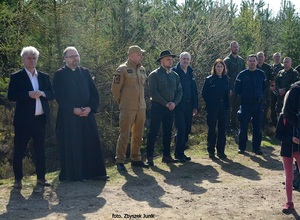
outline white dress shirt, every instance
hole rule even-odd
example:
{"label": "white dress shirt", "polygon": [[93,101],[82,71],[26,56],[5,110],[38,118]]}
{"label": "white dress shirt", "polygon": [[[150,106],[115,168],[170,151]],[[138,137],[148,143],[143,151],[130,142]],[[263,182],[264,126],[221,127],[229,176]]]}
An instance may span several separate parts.
{"label": "white dress shirt", "polygon": [[[35,72],[32,76],[32,73],[25,68],[25,69],[30,80],[33,88],[33,91],[39,91],[38,74],[38,73],[35,68],[34,72],[35,70]],[[36,99],[36,103],[35,116],[36,116],[44,114],[44,113],[41,102],[40,98],[38,98]],[[42,95],[45,96],[45,94]]]}

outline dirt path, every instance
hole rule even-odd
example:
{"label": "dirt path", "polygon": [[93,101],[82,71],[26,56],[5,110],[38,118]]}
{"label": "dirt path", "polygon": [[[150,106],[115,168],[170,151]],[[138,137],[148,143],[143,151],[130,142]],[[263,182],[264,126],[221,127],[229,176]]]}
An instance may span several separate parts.
{"label": "dirt path", "polygon": [[[233,149],[229,154],[229,160],[210,160],[206,156],[193,156],[193,161],[183,164],[176,164],[168,166],[159,162],[160,158],[155,161],[157,166],[150,170],[133,169],[127,164],[128,174],[120,174],[113,168],[108,171],[112,179],[106,183],[94,181],[74,182],[67,182],[61,183],[53,179],[54,186],[43,189],[35,187],[31,184],[25,184],[21,192],[13,190],[9,187],[4,185],[0,186],[0,201],[2,205],[0,211],[0,219],[80,219],[97,219],[101,220],[116,219],[151,219],[160,220],[173,219],[177,220],[186,219],[190,220],[239,219],[270,219],[275,220],[296,219],[297,212],[288,216],[280,213],[285,199],[284,186],[282,182],[284,178],[281,161],[279,155],[279,147],[264,147],[265,156],[256,156],[251,153],[245,156],[237,154]],[[296,210],[300,210],[300,201],[299,192],[294,191],[294,201]]]}

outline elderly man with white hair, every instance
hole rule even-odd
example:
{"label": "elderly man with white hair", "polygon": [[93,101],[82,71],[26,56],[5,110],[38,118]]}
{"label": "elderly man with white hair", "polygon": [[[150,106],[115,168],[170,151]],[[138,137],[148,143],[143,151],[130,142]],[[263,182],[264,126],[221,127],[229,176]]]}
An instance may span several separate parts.
{"label": "elderly man with white hair", "polygon": [[31,46],[22,48],[21,55],[24,67],[24,68],[11,75],[8,92],[8,99],[17,103],[16,104],[14,119],[14,129],[15,135],[14,140],[14,144],[13,167],[15,178],[14,188],[22,188],[23,171],[22,164],[22,160],[24,157],[26,148],[31,137],[33,141],[33,147],[35,155],[35,163],[37,178],[37,184],[43,186],[51,186],[45,179],[45,142],[46,122],[49,122],[50,114],[48,100],[54,99],[51,83],[48,75],[42,72],[36,70],[37,62],[39,55],[39,51],[35,48]]}
{"label": "elderly man with white hair", "polygon": [[193,70],[190,65],[191,57],[190,53],[186,52],[182,52],[179,58],[179,62],[176,66],[172,68],[179,76],[182,87],[183,94],[180,103],[176,106],[175,111],[175,125],[176,129],[175,140],[175,159],[179,159],[179,162],[183,162],[190,161],[191,157],[186,156],[184,153],[188,139],[189,134],[191,133],[192,119],[197,113],[198,105],[198,93],[196,84],[195,79],[193,74]]}

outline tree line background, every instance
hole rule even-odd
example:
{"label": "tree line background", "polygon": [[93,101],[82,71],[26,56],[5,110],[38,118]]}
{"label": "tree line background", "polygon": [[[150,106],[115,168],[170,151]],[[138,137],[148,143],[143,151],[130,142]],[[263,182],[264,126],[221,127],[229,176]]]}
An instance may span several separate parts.
{"label": "tree line background", "polygon": [[[229,44],[233,39],[240,43],[240,55],[245,58],[251,53],[265,52],[267,62],[271,63],[272,54],[277,51],[292,58],[294,67],[299,64],[300,50],[300,16],[296,11],[294,5],[289,1],[282,0],[280,11],[276,14],[266,7],[263,0],[256,3],[252,0],[244,0],[240,6],[223,1],[203,0],[185,0],[184,5],[178,5],[176,0],[30,0],[0,0],[0,178],[6,178],[13,175],[11,166],[13,143],[13,128],[12,123],[14,104],[7,99],[7,91],[10,74],[23,67],[19,53],[22,48],[30,45],[36,47],[40,52],[37,69],[46,72],[52,77],[54,72],[63,65],[63,59],[62,52],[66,46],[75,46],[80,53],[82,66],[88,67],[93,75],[101,98],[101,105],[97,117],[103,150],[108,163],[113,162],[116,142],[118,135],[118,106],[114,101],[110,91],[113,73],[117,67],[127,59],[127,50],[130,45],[137,44],[147,51],[144,55],[143,64],[146,68],[148,73],[159,66],[156,60],[162,50],[169,49],[177,55],[186,50],[192,54],[192,64],[200,92],[204,79],[209,73],[215,58],[224,58],[229,52]],[[55,126],[57,103],[52,100],[52,122],[48,129],[46,142],[47,164],[48,171],[57,170],[59,166],[58,162],[57,147],[55,141]],[[24,163],[27,174],[31,174],[34,170],[31,162],[34,158],[29,149]],[[205,123],[205,113],[202,109],[196,121],[202,124]]]}

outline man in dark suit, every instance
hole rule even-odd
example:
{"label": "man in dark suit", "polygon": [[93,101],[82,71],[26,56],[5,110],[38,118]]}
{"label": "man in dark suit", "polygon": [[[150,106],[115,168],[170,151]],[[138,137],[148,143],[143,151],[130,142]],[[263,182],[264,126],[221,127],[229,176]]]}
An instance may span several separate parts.
{"label": "man in dark suit", "polygon": [[22,49],[21,55],[24,67],[23,69],[11,75],[10,80],[8,94],[8,99],[17,103],[16,104],[14,119],[14,133],[15,131],[14,144],[13,167],[15,178],[14,188],[21,188],[23,175],[22,160],[25,154],[26,147],[31,137],[33,140],[33,145],[35,156],[35,163],[37,178],[37,184],[43,186],[51,186],[45,179],[45,138],[46,122],[49,122],[50,111],[49,109],[48,100],[54,99],[51,83],[48,75],[36,70],[37,61],[39,56],[39,52],[36,48],[29,46]]}

